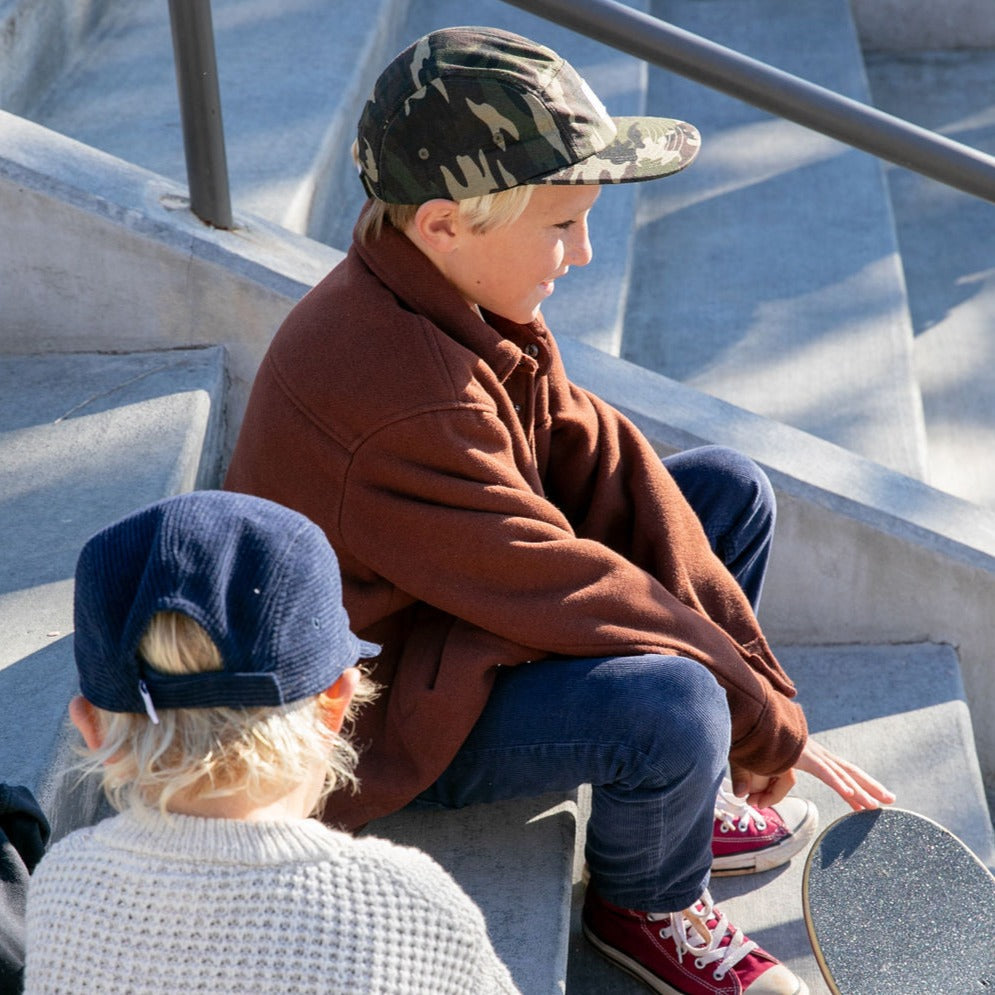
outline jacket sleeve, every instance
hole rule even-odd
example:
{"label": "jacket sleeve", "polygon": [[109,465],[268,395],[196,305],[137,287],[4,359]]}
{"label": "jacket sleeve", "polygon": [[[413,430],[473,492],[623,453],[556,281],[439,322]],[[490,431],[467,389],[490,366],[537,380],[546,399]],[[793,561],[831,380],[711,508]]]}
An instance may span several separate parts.
{"label": "jacket sleeve", "polygon": [[[700,522],[645,436],[623,415],[606,402],[568,381],[558,355],[554,353],[550,404],[552,441],[546,475],[547,493],[563,511],[578,535],[600,541],[655,577],[686,603],[694,604],[741,644],[750,644],[762,636],[751,606],[732,576],[713,552]],[[779,692],[790,695],[795,690],[789,678],[772,657],[770,679]]]}
{"label": "jacket sleeve", "polygon": [[[678,544],[662,580],[603,541],[577,532],[555,504],[534,490],[516,467],[509,430],[486,405],[466,405],[453,409],[424,411],[382,427],[355,450],[349,466],[338,528],[350,554],[411,596],[522,646],[524,659],[547,655],[596,656],[665,652],[689,657],[707,665],[727,691],[733,722],[733,757],[760,773],[777,773],[794,764],[806,738],[802,712],[787,698],[794,692],[754,624],[743,644],[709,616],[709,603],[737,597],[713,577],[716,562],[685,561],[684,552],[701,559],[699,544],[685,537],[701,526],[667,474],[646,481],[659,489],[670,534]],[[608,455],[594,468],[589,505],[608,499],[606,480],[613,486],[623,465]]]}

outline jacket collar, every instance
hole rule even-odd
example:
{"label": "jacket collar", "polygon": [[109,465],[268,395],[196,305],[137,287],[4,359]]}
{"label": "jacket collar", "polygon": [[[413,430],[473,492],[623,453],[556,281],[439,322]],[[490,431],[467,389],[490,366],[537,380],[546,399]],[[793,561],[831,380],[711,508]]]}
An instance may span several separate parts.
{"label": "jacket collar", "polygon": [[446,334],[481,358],[503,382],[525,360],[531,357],[539,372],[545,372],[550,363],[549,332],[541,315],[528,324],[519,324],[485,311],[485,320],[480,318],[423,253],[404,235],[385,222],[379,239],[366,244],[353,240],[353,249],[375,276],[397,296],[410,310],[425,317]]}

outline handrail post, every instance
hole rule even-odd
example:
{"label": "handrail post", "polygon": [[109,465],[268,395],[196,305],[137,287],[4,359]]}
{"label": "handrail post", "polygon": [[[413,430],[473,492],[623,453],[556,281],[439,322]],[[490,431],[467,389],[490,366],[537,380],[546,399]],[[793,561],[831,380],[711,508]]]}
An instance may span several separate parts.
{"label": "handrail post", "polygon": [[231,229],[233,225],[210,0],[169,0],[174,55],[191,209],[202,221],[217,228]]}

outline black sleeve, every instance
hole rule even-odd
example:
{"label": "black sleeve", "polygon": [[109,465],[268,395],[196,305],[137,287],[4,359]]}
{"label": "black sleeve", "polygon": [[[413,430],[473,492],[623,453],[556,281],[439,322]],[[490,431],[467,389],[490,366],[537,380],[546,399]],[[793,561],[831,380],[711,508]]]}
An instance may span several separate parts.
{"label": "black sleeve", "polygon": [[30,791],[23,787],[0,784],[0,995],[17,995],[21,992],[24,961],[24,923],[28,879],[44,852],[51,831],[48,822]]}

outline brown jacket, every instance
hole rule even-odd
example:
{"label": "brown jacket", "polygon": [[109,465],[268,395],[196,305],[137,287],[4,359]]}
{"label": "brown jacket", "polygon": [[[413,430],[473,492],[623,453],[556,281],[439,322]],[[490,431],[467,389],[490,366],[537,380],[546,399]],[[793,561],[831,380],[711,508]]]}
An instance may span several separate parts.
{"label": "brown jacket", "polygon": [[443,771],[482,711],[497,668],[549,656],[593,657],[650,653],[680,654],[703,662],[727,690],[732,717],[732,758],[758,773],[780,773],[795,763],[806,738],[806,726],[791,683],[769,649],[745,597],[709,547],[699,522],[647,441],[622,414],[568,381],[554,339],[540,319],[524,327],[492,315],[480,320],[431,264],[405,237],[388,227],[373,246],[353,246],[345,259],[293,309],[273,340],[255,382],[225,486],[294,506],[322,526],[341,560],[346,606],[357,633],[384,646],[374,676],[386,689],[359,721],[361,793],[333,795],[325,818],[351,828],[404,805]]}

